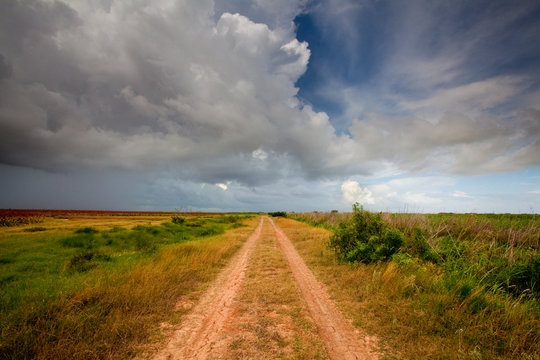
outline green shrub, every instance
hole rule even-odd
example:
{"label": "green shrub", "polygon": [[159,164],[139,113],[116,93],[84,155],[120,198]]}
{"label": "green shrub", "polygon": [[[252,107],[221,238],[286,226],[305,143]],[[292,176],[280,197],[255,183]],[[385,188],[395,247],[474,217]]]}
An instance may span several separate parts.
{"label": "green shrub", "polygon": [[540,292],[540,256],[528,263],[516,263],[499,273],[499,281],[505,289],[514,294],[519,295],[525,291],[536,293]]}
{"label": "green shrub", "polygon": [[153,234],[148,232],[137,232],[132,235],[135,241],[136,249],[136,250],[148,252],[154,252],[157,248],[157,243],[155,236],[151,236],[155,234]]}
{"label": "green shrub", "polygon": [[223,232],[223,228],[222,227],[214,226],[209,226],[211,227],[206,227],[198,229],[195,231],[195,235],[198,236],[202,237],[207,236],[211,236],[219,234]]}
{"label": "green shrub", "polygon": [[268,214],[273,217],[287,217],[287,213],[284,211],[277,211],[275,212],[269,212]]}
{"label": "green shrub", "polygon": [[434,263],[437,263],[440,258],[437,255],[432,249],[426,240],[421,229],[417,226],[414,226],[412,230],[410,235],[405,238],[405,240],[402,251],[403,251],[409,254]]}
{"label": "green shrub", "polygon": [[83,248],[90,249],[96,247],[96,239],[92,233],[88,234],[85,233],[77,235],[61,239],[61,243],[63,246],[77,248]]}
{"label": "green shrub", "polygon": [[177,224],[181,224],[185,222],[185,219],[179,216],[175,215],[173,217],[172,215],[171,221],[172,219],[172,223]]}
{"label": "green shrub", "polygon": [[95,234],[99,232],[95,229],[91,227],[84,227],[86,228],[82,228],[75,231],[76,234]]}
{"label": "green shrub", "polygon": [[362,262],[367,263],[388,260],[395,253],[399,250],[403,242],[403,234],[399,231],[389,227],[384,224],[381,218],[381,214],[376,214],[366,211],[357,204],[353,204],[353,216],[349,221],[341,222],[338,227],[330,238],[330,247],[332,247],[340,259],[351,262]]}
{"label": "green shrub", "polygon": [[91,252],[86,252],[79,254],[70,259],[66,265],[66,269],[75,272],[86,272],[92,269],[97,266],[96,261],[110,261],[111,257],[108,255]]}

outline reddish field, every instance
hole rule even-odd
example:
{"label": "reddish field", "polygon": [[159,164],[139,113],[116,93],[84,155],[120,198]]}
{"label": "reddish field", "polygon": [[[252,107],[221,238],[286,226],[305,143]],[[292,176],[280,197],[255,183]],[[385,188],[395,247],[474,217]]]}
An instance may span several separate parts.
{"label": "reddish field", "polygon": [[39,223],[43,222],[45,217],[60,218],[84,217],[115,216],[153,216],[176,215],[217,215],[220,213],[200,212],[162,212],[140,211],[114,211],[92,210],[62,210],[40,209],[0,209],[0,227],[4,227]]}
{"label": "reddish field", "polygon": [[203,212],[164,212],[142,211],[114,211],[92,210],[62,210],[40,209],[0,209],[0,217],[33,217],[37,216],[44,217],[49,216],[54,217],[72,215],[91,215],[96,216],[103,215],[112,216],[116,215],[121,216],[135,216],[158,215],[187,214],[192,215],[217,215],[221,213]]}

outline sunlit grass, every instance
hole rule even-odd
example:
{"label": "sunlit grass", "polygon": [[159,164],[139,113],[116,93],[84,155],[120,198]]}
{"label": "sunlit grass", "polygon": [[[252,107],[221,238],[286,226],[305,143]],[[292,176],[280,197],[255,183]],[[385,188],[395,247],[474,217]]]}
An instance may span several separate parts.
{"label": "sunlit grass", "polygon": [[[491,274],[503,275],[516,264],[523,264],[538,255],[538,248],[534,248],[539,232],[534,233],[529,229],[537,229],[539,218],[534,216],[525,223],[518,217],[518,222],[503,220],[491,225],[491,232],[486,232],[486,221],[492,221],[491,216],[458,215],[458,220],[451,216],[398,215],[386,219],[388,223],[401,229],[409,236],[413,234],[413,229],[423,221],[432,225],[433,232],[426,226],[421,227],[427,242],[446,260],[433,262],[422,259],[414,252],[410,256],[407,242],[401,256],[392,261],[377,262],[369,264],[339,262],[335,254],[328,246],[329,230],[311,227],[288,220],[279,220],[282,227],[315,274],[327,284],[333,297],[356,325],[381,338],[389,358],[407,359],[537,359],[540,355],[540,306],[533,288],[517,292],[505,286],[501,278],[488,279]],[[523,234],[514,241],[503,238],[502,233]],[[450,233],[441,233],[434,237],[440,224],[447,226]],[[447,252],[440,251],[438,241],[447,241],[449,247]],[[497,265],[486,276],[488,260]],[[396,221],[407,219],[408,228]],[[336,214],[320,216],[335,219]],[[451,249],[458,250],[454,256],[450,257]],[[455,219],[453,224],[447,219]]]}
{"label": "sunlit grass", "polygon": [[[48,358],[53,359],[126,358],[135,353],[139,345],[158,333],[159,322],[171,316],[175,303],[180,296],[205,286],[247,237],[254,225],[239,227],[241,218],[228,216],[207,216],[187,217],[183,224],[172,224],[169,217],[149,218],[134,218],[90,217],[73,218],[68,220],[49,219],[38,225],[46,230],[26,231],[33,226],[6,229],[0,236],[0,325],[1,329],[0,358]],[[222,234],[225,230],[234,228],[233,232]]]}

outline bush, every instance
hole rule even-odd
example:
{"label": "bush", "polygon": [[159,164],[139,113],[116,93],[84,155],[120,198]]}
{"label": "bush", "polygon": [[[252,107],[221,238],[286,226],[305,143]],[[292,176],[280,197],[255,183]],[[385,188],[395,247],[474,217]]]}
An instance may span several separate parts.
{"label": "bush", "polygon": [[275,212],[269,212],[268,214],[273,217],[287,217],[287,215],[285,211],[277,211]]}
{"label": "bush", "polygon": [[96,267],[97,266],[96,261],[111,261],[111,256],[92,252],[85,252],[75,256],[67,262],[65,269],[70,271],[77,272],[86,272]]}
{"label": "bush", "polygon": [[97,234],[98,232],[97,230],[91,227],[84,227],[86,228],[82,228],[75,231],[76,234]]}
{"label": "bush", "polygon": [[181,224],[185,222],[185,219],[179,216],[175,215],[173,217],[172,215],[171,221],[172,219],[172,223],[177,224]]}
{"label": "bush", "polygon": [[400,231],[386,226],[381,219],[381,214],[374,214],[364,210],[360,205],[354,203],[353,208],[353,216],[349,221],[341,222],[336,230],[330,239],[330,245],[335,251],[340,259],[351,262],[362,262],[367,263],[371,262],[388,260],[395,253],[399,250],[403,242],[403,235]]}
{"label": "bush", "polygon": [[66,247],[93,249],[96,245],[96,239],[92,233],[89,234],[83,233],[77,235],[64,238],[60,240],[61,244]]}
{"label": "bush", "polygon": [[436,253],[432,250],[430,246],[424,237],[422,230],[418,226],[414,226],[412,230],[410,235],[406,237],[403,247],[402,251],[406,252],[413,256],[416,256],[424,260],[429,261],[433,263],[437,263],[439,259]]}

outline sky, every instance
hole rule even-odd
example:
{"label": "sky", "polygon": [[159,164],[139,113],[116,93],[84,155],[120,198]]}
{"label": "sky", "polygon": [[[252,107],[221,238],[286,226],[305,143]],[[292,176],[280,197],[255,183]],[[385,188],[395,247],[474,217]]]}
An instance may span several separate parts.
{"label": "sky", "polygon": [[294,211],[349,211],[355,201],[374,211],[415,212],[482,212],[539,213],[540,202],[540,1],[352,0],[152,0],[4,0],[0,2],[0,208],[95,209],[111,210]]}

